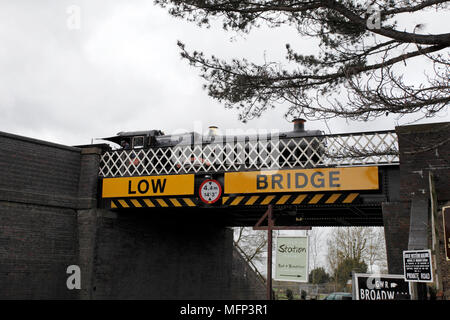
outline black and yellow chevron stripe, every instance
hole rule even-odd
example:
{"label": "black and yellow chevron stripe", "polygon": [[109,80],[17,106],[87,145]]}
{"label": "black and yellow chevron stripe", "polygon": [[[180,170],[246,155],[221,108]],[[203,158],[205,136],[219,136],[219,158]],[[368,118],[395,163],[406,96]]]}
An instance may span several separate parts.
{"label": "black and yellow chevron stripe", "polygon": [[111,199],[111,209],[120,208],[151,208],[158,207],[162,208],[167,207],[195,207],[197,204],[197,200],[194,198],[124,198],[120,199]]}
{"label": "black and yellow chevron stripe", "polygon": [[235,206],[268,205],[270,204],[275,205],[307,205],[348,204],[357,202],[359,193],[310,193],[308,194],[283,194],[261,195],[247,195],[225,196],[222,199],[222,205]]}
{"label": "black and yellow chevron stripe", "polygon": [[[294,194],[244,195],[226,195],[222,197],[222,205],[227,206],[234,206],[271,205],[321,205],[344,204],[349,204],[358,202],[359,193],[350,193],[316,193]],[[114,209],[133,208],[154,208],[177,207],[196,207],[199,202],[198,198],[182,198],[178,197],[155,198],[130,198],[112,199],[110,203],[110,208]]]}

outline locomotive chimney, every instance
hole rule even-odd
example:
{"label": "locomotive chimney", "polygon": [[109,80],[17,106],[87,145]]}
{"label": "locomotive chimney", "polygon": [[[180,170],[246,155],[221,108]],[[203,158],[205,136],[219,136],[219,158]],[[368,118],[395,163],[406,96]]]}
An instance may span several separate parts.
{"label": "locomotive chimney", "polygon": [[208,129],[208,134],[209,136],[213,136],[217,135],[218,127],[216,126],[209,126]]}
{"label": "locomotive chimney", "polygon": [[297,118],[292,121],[294,125],[294,132],[303,132],[305,131],[304,124],[306,121],[306,120],[301,118]]}

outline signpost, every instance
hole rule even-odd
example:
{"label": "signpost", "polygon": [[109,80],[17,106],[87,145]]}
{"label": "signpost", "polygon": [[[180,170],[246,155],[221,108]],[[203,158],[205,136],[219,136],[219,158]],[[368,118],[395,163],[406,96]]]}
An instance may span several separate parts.
{"label": "signpost", "polygon": [[[267,300],[272,300],[272,239],[272,230],[310,230],[312,227],[304,226],[289,226],[291,227],[283,226],[275,226],[273,216],[273,206],[269,204],[267,210],[264,214],[259,220],[253,228],[253,230],[267,230],[268,241],[267,246],[268,250],[267,259],[267,279],[266,283],[267,295]],[[267,219],[267,226],[262,226],[262,224],[265,219]]]}
{"label": "signpost", "polygon": [[405,281],[414,282],[433,282],[432,264],[431,257],[431,250],[417,250],[403,251],[404,275]]}
{"label": "signpost", "polygon": [[411,292],[410,289],[410,283],[406,282],[403,275],[379,275],[371,274],[353,273],[354,293],[354,300],[399,300],[410,299]]}
{"label": "signpost", "polygon": [[276,251],[275,279],[281,281],[308,282],[308,236],[298,236],[288,237],[283,236],[277,238]]}

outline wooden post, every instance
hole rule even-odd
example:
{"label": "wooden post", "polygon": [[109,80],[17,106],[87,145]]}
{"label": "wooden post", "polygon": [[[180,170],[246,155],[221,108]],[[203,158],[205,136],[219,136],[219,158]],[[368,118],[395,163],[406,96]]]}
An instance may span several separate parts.
{"label": "wooden post", "polygon": [[267,213],[268,217],[268,226],[267,230],[268,234],[267,261],[267,300],[272,300],[272,230],[273,226],[272,211],[272,207],[273,206],[269,205]]}
{"label": "wooden post", "polygon": [[[273,215],[273,208],[271,204],[268,204],[268,210],[264,214],[259,220],[253,228],[253,230],[267,230],[268,234],[267,233],[268,239],[267,248],[267,277],[266,275],[267,281],[266,280],[267,287],[267,300],[273,300],[272,287],[272,230],[311,230],[311,226],[275,226]],[[267,218],[268,222],[266,227],[262,226],[263,221]]]}
{"label": "wooden post", "polygon": [[442,288],[442,282],[440,278],[440,270],[439,266],[440,262],[440,251],[439,240],[438,217],[438,209],[437,196],[435,188],[433,172],[429,171],[429,187],[430,191],[431,211],[431,222],[432,244],[432,264],[434,275],[436,289],[436,293],[439,295]]}

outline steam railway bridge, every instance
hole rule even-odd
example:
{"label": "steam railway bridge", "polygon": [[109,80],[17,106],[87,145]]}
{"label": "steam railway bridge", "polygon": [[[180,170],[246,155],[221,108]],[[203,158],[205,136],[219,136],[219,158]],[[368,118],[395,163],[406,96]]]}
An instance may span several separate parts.
{"label": "steam railway bridge", "polygon": [[[446,258],[441,208],[450,200],[449,141],[450,125],[446,123],[397,127],[393,130],[326,135],[303,130],[302,123],[297,123],[293,133],[225,137],[216,134],[169,137],[153,132],[122,133],[108,140],[124,145],[114,149],[108,144],[95,144],[71,147],[0,132],[0,250],[0,298],[112,299],[121,298],[175,299],[252,299],[265,297],[264,289],[258,279],[233,246],[232,226],[254,226],[271,204],[276,225],[290,227],[347,226],[384,226],[388,259],[389,273],[403,274],[402,250],[429,248],[433,250],[440,289],[446,297],[450,296],[449,263]],[[66,269],[68,265],[79,265],[81,272],[81,290],[68,290]]]}
{"label": "steam railway bridge", "polygon": [[[204,214],[206,219],[222,220],[228,226],[254,226],[269,204],[273,206],[277,224],[288,226],[383,226],[382,203],[399,200],[399,162],[397,137],[394,130],[333,135],[298,136],[290,137],[261,135],[242,139],[217,136],[203,138],[199,144],[178,144],[174,146],[127,150],[123,149],[103,151],[99,172],[103,207],[115,210],[147,210],[156,215],[164,214],[168,208],[191,215]],[[216,189],[209,192],[215,199],[206,199],[201,196],[201,185],[205,182]]]}

